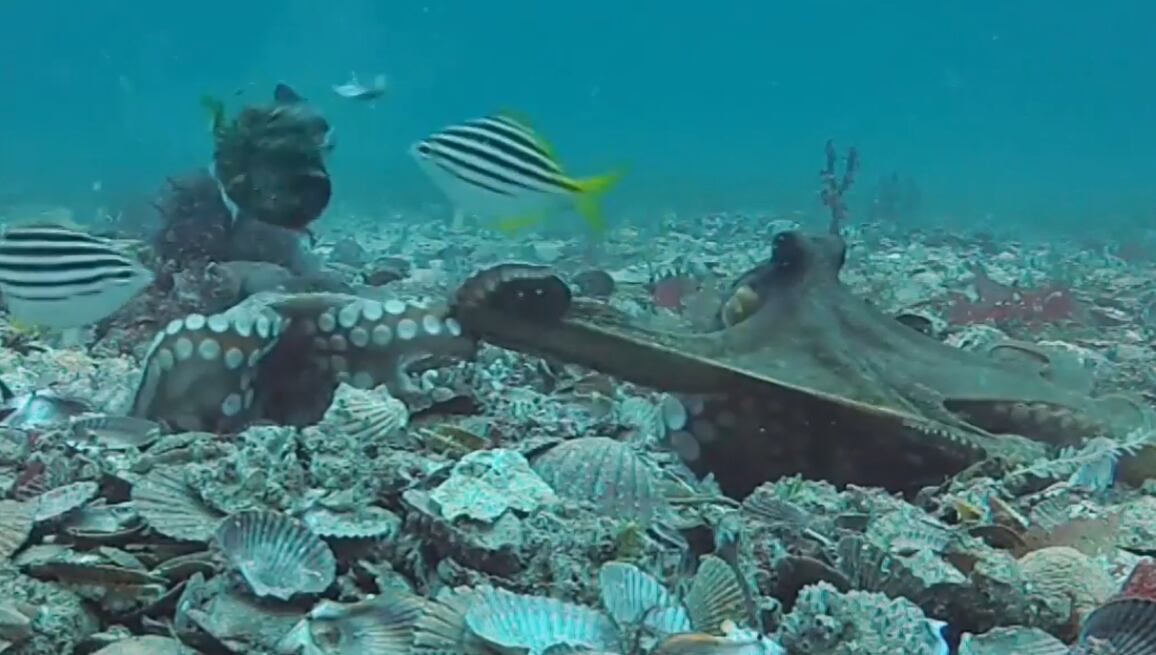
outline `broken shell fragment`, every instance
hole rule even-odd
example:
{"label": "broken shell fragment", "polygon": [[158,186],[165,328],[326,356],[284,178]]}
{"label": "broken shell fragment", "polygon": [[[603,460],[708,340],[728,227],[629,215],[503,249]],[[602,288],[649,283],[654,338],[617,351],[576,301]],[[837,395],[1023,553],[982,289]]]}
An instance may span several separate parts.
{"label": "broken shell fragment", "polygon": [[55,488],[47,491],[37,497],[35,501],[37,505],[34,520],[39,523],[57,518],[84,505],[95,496],[98,490],[98,485],[91,481],[81,481]]}
{"label": "broken shell fragment", "polygon": [[323,507],[317,507],[309,510],[302,517],[307,526],[317,535],[323,538],[352,539],[378,539],[390,537],[400,533],[402,521],[400,517],[386,509],[374,506],[369,506],[354,512],[336,512]]}
{"label": "broken shell fragment", "polygon": [[327,655],[360,655],[372,653],[403,653],[409,651],[413,643],[415,625],[426,610],[426,603],[419,597],[405,593],[388,593],[356,603],[346,604],[323,600],[278,643],[277,651],[281,653],[315,653]]}
{"label": "broken shell fragment", "polygon": [[34,522],[35,502],[30,503],[13,500],[0,500],[0,559],[8,559],[21,548],[29,536]]}
{"label": "broken shell fragment", "polygon": [[240,573],[257,597],[271,596],[286,601],[297,594],[317,594],[323,592],[333,583],[336,573],[336,560],[328,545],[299,520],[276,512],[261,510],[247,510],[232,515],[222,521],[216,532],[214,540],[217,547]]}

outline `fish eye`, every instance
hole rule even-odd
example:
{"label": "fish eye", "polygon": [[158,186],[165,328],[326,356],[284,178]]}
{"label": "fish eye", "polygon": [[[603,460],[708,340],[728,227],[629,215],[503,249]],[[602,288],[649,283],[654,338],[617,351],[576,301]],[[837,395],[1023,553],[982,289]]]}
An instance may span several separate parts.
{"label": "fish eye", "polygon": [[416,146],[416,150],[419,155],[426,157],[430,156],[431,152],[431,149],[429,145],[423,142],[424,143],[420,143]]}

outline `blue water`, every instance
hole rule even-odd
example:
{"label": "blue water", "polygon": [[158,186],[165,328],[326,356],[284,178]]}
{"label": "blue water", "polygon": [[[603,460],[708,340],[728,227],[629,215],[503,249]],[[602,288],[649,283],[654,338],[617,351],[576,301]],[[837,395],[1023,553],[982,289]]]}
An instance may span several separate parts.
{"label": "blue water", "polygon": [[[338,145],[330,165],[337,191],[330,213],[413,208],[440,199],[403,151],[410,142],[445,124],[506,107],[531,116],[574,174],[593,174],[627,163],[631,173],[610,199],[611,212],[645,220],[662,210],[721,209],[815,210],[815,177],[827,137],[861,148],[862,182],[850,205],[861,213],[875,179],[894,170],[912,176],[923,190],[922,221],[953,224],[1021,224],[1040,229],[1103,231],[1106,225],[1156,223],[1156,38],[1156,3],[1138,0],[1097,3],[1056,0],[986,2],[825,0],[704,2],[640,0],[554,3],[538,1],[262,0],[169,3],[77,1],[4,4],[0,16],[0,200],[62,204],[84,211],[151,192],[165,176],[200,165],[209,159],[209,133],[197,100],[205,92],[223,95],[234,109],[243,99],[264,99],[275,81],[287,81],[316,103],[335,125]],[[392,89],[375,107],[343,101],[328,90],[353,70],[368,82],[377,71],[388,74]]]}

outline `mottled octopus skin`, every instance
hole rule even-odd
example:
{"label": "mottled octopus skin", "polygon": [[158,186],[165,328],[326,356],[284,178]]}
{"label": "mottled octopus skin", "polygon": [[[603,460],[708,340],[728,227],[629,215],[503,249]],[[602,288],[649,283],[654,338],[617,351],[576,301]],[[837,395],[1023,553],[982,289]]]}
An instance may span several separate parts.
{"label": "mottled octopus skin", "polygon": [[429,307],[394,299],[382,302],[338,294],[260,294],[224,312],[206,317],[196,313],[171,322],[155,339],[148,352],[132,408],[133,416],[163,421],[178,429],[226,431],[236,429],[251,421],[293,415],[298,406],[323,404],[340,381],[365,389],[384,384],[401,399],[418,392],[405,373],[415,361],[431,356],[468,358],[474,354],[475,344],[443,307]]}
{"label": "mottled octopus skin", "polygon": [[[731,300],[721,308],[718,330],[705,333],[662,332],[641,326],[603,302],[572,298],[557,289],[561,278],[540,267],[502,265],[475,275],[458,291],[455,314],[469,331],[495,345],[581,365],[684,397],[688,411],[685,425],[676,426],[669,443],[698,473],[713,473],[725,493],[740,498],[762,482],[791,474],[913,493],[992,455],[1033,458],[1046,448],[1101,434],[1117,434],[1141,421],[1139,404],[1105,403],[1045,378],[1037,364],[1036,371],[948,346],[886,316],[850,292],[837,280],[846,249],[839,237],[782,233],[775,238],[772,258],[738,280]],[[516,302],[511,302],[510,287],[517,287]]]}

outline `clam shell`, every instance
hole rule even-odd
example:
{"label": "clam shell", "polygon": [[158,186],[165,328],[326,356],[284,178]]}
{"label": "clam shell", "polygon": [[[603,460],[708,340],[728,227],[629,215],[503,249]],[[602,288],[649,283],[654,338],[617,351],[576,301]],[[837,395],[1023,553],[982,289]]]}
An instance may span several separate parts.
{"label": "clam shell", "polygon": [[240,573],[254,593],[260,597],[272,596],[281,600],[288,600],[296,594],[317,594],[325,591],[334,582],[336,571],[336,560],[329,546],[300,521],[280,513],[261,510],[248,510],[228,516],[219,526],[213,539],[217,547]]}
{"label": "clam shell", "polygon": [[35,502],[24,502],[13,500],[0,500],[0,559],[8,559],[24,545],[31,531],[33,525],[36,506]]}
{"label": "clam shell", "polygon": [[98,485],[91,481],[80,481],[49,490],[35,497],[36,509],[34,518],[36,522],[44,522],[61,516],[84,505],[95,496],[98,490]]}
{"label": "clam shell", "polygon": [[528,651],[530,655],[540,655],[552,647],[563,645],[593,650],[613,651],[619,647],[617,628],[608,617],[592,609],[549,598],[521,595],[498,589],[480,589],[474,602],[466,613],[466,624],[472,632],[493,646],[510,651]]}
{"label": "clam shell", "polygon": [[153,470],[133,486],[131,496],[134,504],[140,514],[156,532],[171,538],[189,541],[208,542],[223,516],[206,505],[186,482],[182,470],[178,467],[159,467]]}
{"label": "clam shell", "polygon": [[659,581],[633,564],[621,562],[608,562],[602,566],[599,572],[599,587],[603,606],[619,627],[647,625],[655,629],[661,636],[689,631],[692,625],[686,611]]}
{"label": "clam shell", "polygon": [[607,437],[584,437],[563,442],[537,456],[532,463],[534,470],[561,496],[575,500],[592,502],[603,514],[647,526],[670,514],[670,508],[662,494],[655,469],[628,445]]}

